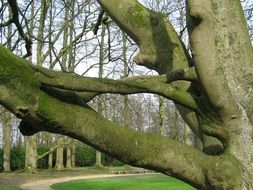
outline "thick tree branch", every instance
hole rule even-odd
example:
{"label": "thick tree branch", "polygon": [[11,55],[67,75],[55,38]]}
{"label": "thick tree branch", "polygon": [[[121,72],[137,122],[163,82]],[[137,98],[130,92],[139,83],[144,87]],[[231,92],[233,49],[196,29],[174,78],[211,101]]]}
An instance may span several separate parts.
{"label": "thick tree branch", "polygon": [[190,57],[186,51],[181,41],[173,27],[165,15],[150,10],[146,8],[142,5],[136,0],[126,0],[122,1],[114,0],[97,0],[109,16],[119,25],[121,29],[125,32],[137,43],[140,48],[140,52],[135,58],[136,63],[158,71],[160,74],[167,73],[173,70],[181,68],[188,68],[191,64]]}
{"label": "thick tree branch", "polygon": [[[34,133],[42,130],[67,135],[80,140],[88,144],[125,162],[130,164],[160,171],[165,173],[169,173],[197,187],[204,187],[206,181],[203,170],[202,160],[208,158],[207,156],[193,148],[165,137],[148,134],[139,133],[122,127],[104,118],[87,106],[83,107],[66,103],[52,97],[45,92],[41,91],[35,76],[35,72],[26,61],[15,56],[5,48],[1,47],[0,66],[0,102],[7,108],[23,120],[21,128],[23,133],[28,134]],[[159,156],[159,159],[152,159],[155,157]]]}
{"label": "thick tree branch", "polygon": [[81,92],[110,93],[121,94],[123,95],[139,93],[153,93],[161,95],[174,101],[177,103],[189,108],[195,111],[198,111],[198,107],[194,99],[191,94],[182,90],[175,88],[167,83],[169,81],[173,79],[182,77],[176,73],[176,78],[174,74],[169,75],[153,76],[146,76],[134,77],[126,78],[118,80],[106,79],[93,78],[89,77],[81,77],[77,75],[69,74],[62,73],[54,71],[50,71],[40,67],[34,66],[32,67],[38,72],[37,74],[40,81],[43,85],[49,86],[62,89]]}
{"label": "thick tree branch", "polygon": [[[154,135],[140,133],[121,127],[114,123],[107,120],[99,115],[89,108],[83,108],[76,106],[63,103],[46,95],[40,97],[39,118],[44,118],[48,123],[43,129],[73,137],[94,147],[112,156],[132,165],[139,166],[164,172],[170,172],[174,175],[192,184],[191,178],[196,178],[200,181],[206,181],[203,177],[201,162],[206,156],[203,154],[188,146],[167,138]],[[186,176],[181,176],[181,172],[186,171],[190,171],[191,175],[187,174],[182,174]],[[75,117],[71,116],[74,110]],[[159,160],[152,158],[159,157]],[[163,168],[166,164],[168,168]]]}
{"label": "thick tree branch", "polygon": [[[220,1],[216,0],[212,1],[207,1],[204,3],[200,0],[187,0],[187,11],[188,17],[187,22],[190,40],[195,62],[195,66],[202,86],[211,103],[219,113],[223,120],[227,121],[239,116],[238,111],[238,105],[234,102],[241,102],[247,110],[249,112],[253,113],[252,106],[247,103],[253,96],[250,90],[252,87],[252,71],[248,70],[253,67],[253,49],[248,34],[244,18],[240,1],[234,1],[226,0]],[[236,93],[239,91],[243,93]],[[223,81],[218,83],[217,81]]]}
{"label": "thick tree branch", "polygon": [[[103,9],[120,27],[128,35],[137,43],[140,48],[140,53],[135,58],[136,63],[155,70],[160,74],[170,73],[172,71],[177,71],[181,69],[186,69],[193,66],[192,60],[182,42],[175,31],[175,30],[165,15],[150,10],[141,5],[137,0],[126,0],[122,1],[114,0],[98,0]],[[190,113],[188,109],[180,106],[179,113],[185,118],[187,123],[193,131],[195,131],[197,135],[201,134],[196,125],[191,124],[196,122],[191,122],[193,116],[196,121],[197,119],[194,112]],[[188,82],[183,81],[179,81],[172,84],[186,91],[188,91],[194,88],[197,92],[199,88]],[[191,117],[182,115],[187,112]]]}

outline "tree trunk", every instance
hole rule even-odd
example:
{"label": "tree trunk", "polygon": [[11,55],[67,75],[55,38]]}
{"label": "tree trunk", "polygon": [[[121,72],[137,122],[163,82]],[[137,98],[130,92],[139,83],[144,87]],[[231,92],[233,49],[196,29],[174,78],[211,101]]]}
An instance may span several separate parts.
{"label": "tree trunk", "polygon": [[177,140],[178,141],[180,137],[178,136],[180,135],[179,132],[179,115],[177,109],[174,109],[174,119],[173,134],[172,135],[173,139]]}
{"label": "tree trunk", "polygon": [[63,150],[64,136],[60,135],[57,135],[57,143],[56,143],[58,146],[56,150],[56,158],[55,169],[58,170],[62,170],[64,168],[63,157]]}
{"label": "tree trunk", "polygon": [[[3,171],[5,172],[9,172],[11,171],[10,164],[10,159],[11,141],[11,113],[6,110],[3,107],[3,114],[2,118],[3,124]],[[7,37],[8,41],[7,46],[8,49],[11,49],[12,45],[11,35],[12,33],[12,25],[9,25],[8,28],[8,32]],[[8,7],[9,15],[9,19],[13,18],[12,17],[12,12],[9,6]]]}
{"label": "tree trunk", "polygon": [[[187,22],[192,51],[194,57],[196,70],[201,84],[201,89],[206,96],[205,110],[212,109],[216,113],[209,113],[214,122],[207,121],[202,117],[202,127],[205,133],[219,138],[223,145],[225,154],[229,155],[238,161],[239,170],[231,176],[221,175],[225,173],[218,170],[226,170],[227,165],[213,168],[213,171],[209,177],[210,183],[217,189],[227,189],[226,184],[234,184],[234,189],[253,189],[253,148],[252,150],[253,142],[252,136],[253,132],[252,118],[253,114],[252,105],[253,93],[251,93],[252,85],[253,49],[248,33],[240,1],[220,0],[209,1],[201,5],[197,0],[187,1]],[[222,183],[216,179],[223,177]],[[234,176],[238,176],[236,180]]]}
{"label": "tree trunk", "polygon": [[25,162],[25,171],[29,173],[37,173],[37,141],[37,135],[32,135],[34,136],[27,137],[25,143],[26,147]]}
{"label": "tree trunk", "polygon": [[71,146],[71,139],[69,138],[67,139],[68,143],[66,149],[67,147],[67,156],[66,161],[67,159],[66,164],[66,168],[71,168],[72,166],[72,159],[71,161],[72,157],[71,149],[72,151]]}
{"label": "tree trunk", "polygon": [[48,8],[50,7],[51,1],[52,0],[41,0],[41,5],[40,14],[39,25],[37,39],[38,39],[37,46],[36,54],[37,56],[37,64],[41,66],[42,66],[43,62],[43,53],[42,53],[44,41],[44,34],[46,18],[47,18]]}
{"label": "tree trunk", "polygon": [[3,124],[3,171],[5,172],[9,172],[11,171],[10,164],[10,158],[11,140],[11,130],[12,126],[11,119],[11,113],[9,111],[5,110],[3,110],[2,120]]}
{"label": "tree trunk", "polygon": [[50,152],[48,156],[48,169],[52,169],[53,165],[53,152]]}
{"label": "tree trunk", "polygon": [[[99,63],[99,72],[98,74],[100,79],[102,79],[103,75],[103,66],[105,58],[104,48],[105,44],[105,34],[106,26],[102,23],[101,37],[100,41],[100,46]],[[97,150],[96,151],[96,161],[95,165],[99,167],[102,167],[102,159],[101,152]],[[99,114],[103,114],[103,108],[102,103],[103,99],[100,95],[98,98],[98,112]]]}
{"label": "tree trunk", "polygon": [[[26,137],[25,145],[26,149],[25,160],[25,171],[29,173],[36,173],[37,171],[37,135],[32,136]],[[35,7],[34,2],[32,2],[31,7],[31,17],[30,27],[30,32],[31,36],[33,34],[34,24],[34,11]],[[30,56],[29,59],[32,63],[32,56]],[[41,43],[43,42],[38,42]],[[38,65],[38,62],[37,63]]]}
{"label": "tree trunk", "polygon": [[[123,78],[127,77],[129,73],[128,63],[127,56],[127,49],[128,51],[127,42],[127,37],[125,33],[123,32],[122,31],[123,50],[123,54],[122,52],[124,67]],[[129,106],[130,102],[128,97],[126,94],[124,97],[123,118],[124,120],[124,126],[128,128],[131,126],[131,115]]]}
{"label": "tree trunk", "polygon": [[163,97],[159,96],[159,134],[163,136],[166,136],[166,112],[165,99]]}
{"label": "tree trunk", "polygon": [[75,165],[75,159],[76,161],[75,156],[75,152],[76,154],[75,147],[75,141],[76,140],[72,139],[71,148],[71,165],[74,169]]}

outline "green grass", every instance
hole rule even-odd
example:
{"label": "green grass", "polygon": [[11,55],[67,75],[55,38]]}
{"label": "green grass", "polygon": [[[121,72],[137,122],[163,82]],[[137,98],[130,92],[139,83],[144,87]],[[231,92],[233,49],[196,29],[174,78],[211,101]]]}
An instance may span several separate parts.
{"label": "green grass", "polygon": [[194,188],[186,184],[171,177],[163,175],[158,174],[156,175],[150,175],[130,177],[123,177],[111,178],[97,179],[83,180],[79,180],[55,184],[51,187],[55,190],[158,190],[156,189],[163,190],[194,190]]}
{"label": "green grass", "polygon": [[16,186],[1,186],[0,184],[0,189],[3,190],[21,190],[20,187]]}

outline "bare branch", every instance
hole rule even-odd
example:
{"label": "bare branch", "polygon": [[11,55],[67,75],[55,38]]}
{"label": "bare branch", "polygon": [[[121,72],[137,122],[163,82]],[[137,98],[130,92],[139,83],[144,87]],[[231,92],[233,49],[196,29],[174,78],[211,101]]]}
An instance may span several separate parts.
{"label": "bare branch", "polygon": [[12,12],[12,19],[7,22],[8,23],[10,24],[13,23],[15,24],[21,37],[25,42],[25,46],[26,48],[27,54],[22,57],[26,58],[30,56],[31,55],[32,55],[31,49],[32,45],[32,42],[26,34],[25,34],[23,29],[19,21],[19,10],[18,5],[16,0],[8,0],[8,2]]}

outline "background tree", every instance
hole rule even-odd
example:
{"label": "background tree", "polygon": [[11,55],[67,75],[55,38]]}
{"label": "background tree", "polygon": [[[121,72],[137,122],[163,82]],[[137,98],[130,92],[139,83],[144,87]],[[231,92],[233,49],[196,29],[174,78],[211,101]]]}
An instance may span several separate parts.
{"label": "background tree", "polygon": [[[37,171],[37,134],[25,138],[25,149],[26,151],[25,156],[25,171],[27,171],[29,173],[36,173]],[[34,27],[35,19],[34,21],[35,11],[35,5],[34,1],[32,2],[31,3],[31,9],[30,22],[29,31],[30,35],[33,35]],[[38,50],[40,45],[42,44],[42,41],[43,37],[38,36],[39,43],[37,45],[37,63],[38,65],[42,65],[40,61],[40,55],[41,55]],[[39,21],[40,23],[44,23],[45,21],[43,18],[43,14],[45,14],[41,11],[40,19]],[[33,59],[31,55],[28,59],[32,62]],[[41,32],[43,33],[43,28]],[[43,7],[43,6],[44,5],[40,6]],[[43,5],[43,2],[42,3]]]}
{"label": "background tree", "polygon": [[[3,122],[3,171],[6,172],[10,172],[11,168],[10,167],[10,159],[11,141],[11,132],[12,128],[11,113],[6,110],[2,108],[0,108],[2,113],[1,114],[1,119]],[[8,30],[7,39],[9,39],[7,43],[7,48],[10,49],[11,49],[12,45],[11,40],[12,29],[12,25],[8,25]],[[10,12],[10,8],[8,5],[9,13],[9,15],[8,16],[10,20],[12,16],[11,10]]]}
{"label": "background tree", "polygon": [[6,172],[10,172],[10,159],[11,141],[11,133],[12,125],[11,116],[10,112],[4,109],[3,108],[2,113],[1,119],[3,123],[3,171]]}

